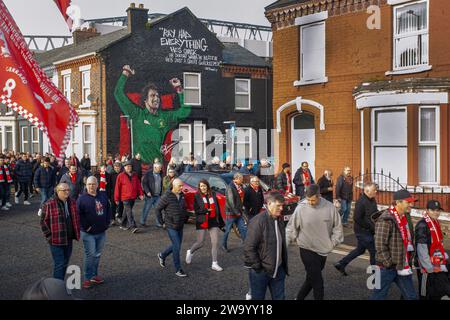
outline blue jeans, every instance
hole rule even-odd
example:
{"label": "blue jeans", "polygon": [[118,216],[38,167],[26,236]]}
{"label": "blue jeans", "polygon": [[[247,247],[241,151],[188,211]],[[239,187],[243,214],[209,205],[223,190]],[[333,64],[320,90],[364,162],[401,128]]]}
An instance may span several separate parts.
{"label": "blue jeans", "polygon": [[338,262],[344,267],[347,266],[350,262],[359,256],[365,253],[366,250],[368,250],[370,255],[370,265],[376,265],[375,255],[376,251],[375,247],[374,236],[369,234],[355,234],[357,241],[357,247],[353,250],[346,256]]}
{"label": "blue jeans", "polygon": [[94,277],[98,275],[98,268],[102,251],[105,243],[106,237],[105,232],[98,234],[91,234],[81,231],[81,239],[84,245],[84,266],[85,280],[90,280]]}
{"label": "blue jeans", "polygon": [[69,240],[69,244],[65,246],[58,246],[50,245],[50,248],[53,259],[54,264],[54,268],[53,277],[57,279],[60,279],[64,281],[66,270],[67,269],[72,252],[72,240]]}
{"label": "blue jeans", "polygon": [[[145,196],[144,203],[144,205],[141,216],[141,220],[140,222],[141,224],[145,224],[146,221],[151,209],[154,207],[159,200],[160,196],[156,196],[150,197]],[[156,224],[158,225],[160,224],[156,217]]]}
{"label": "blue jeans", "polygon": [[247,229],[247,227],[241,215],[240,217],[233,218],[227,217],[226,220],[225,231],[222,242],[222,246],[226,248],[227,248],[227,242],[229,234],[234,223],[237,227],[241,235],[241,240],[245,240]]}
{"label": "blue jeans", "polygon": [[391,269],[381,268],[380,272],[381,280],[381,289],[375,289],[370,299],[373,300],[384,300],[388,294],[391,284],[395,283],[400,290],[403,298],[406,300],[416,300],[418,299],[416,291],[413,284],[413,279],[412,275],[406,276],[399,276],[396,269]]}
{"label": "blue jeans", "polygon": [[47,187],[49,188],[40,188],[41,199],[41,203],[40,205],[42,209],[42,205],[53,195],[53,188],[51,187]]}
{"label": "blue jeans", "polygon": [[344,200],[344,198],[341,202],[342,221],[343,224],[347,224],[348,222],[348,218],[350,214],[350,212],[352,200]]}
{"label": "blue jeans", "polygon": [[183,229],[177,230],[169,228],[167,228],[167,231],[172,244],[168,247],[161,253],[161,258],[166,259],[169,255],[173,253],[173,258],[175,269],[178,272],[181,268],[181,264],[180,257],[181,245],[183,237]]}
{"label": "blue jeans", "polygon": [[250,280],[252,300],[264,300],[266,293],[268,287],[269,289],[273,300],[285,300],[285,280],[286,274],[284,269],[281,265],[278,270],[276,278],[272,278],[273,275],[269,275],[264,270],[258,273],[253,269],[250,270]]}

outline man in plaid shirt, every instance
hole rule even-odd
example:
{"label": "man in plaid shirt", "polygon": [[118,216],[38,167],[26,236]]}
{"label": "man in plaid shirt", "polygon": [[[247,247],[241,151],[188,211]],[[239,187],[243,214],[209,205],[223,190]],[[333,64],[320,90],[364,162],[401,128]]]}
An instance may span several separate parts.
{"label": "man in plaid shirt", "polygon": [[69,185],[65,183],[59,183],[55,189],[56,195],[43,204],[40,224],[43,233],[50,246],[50,250],[54,261],[54,270],[53,277],[59,279],[64,280],[66,271],[72,252],[72,243],[74,239],[78,241],[80,238],[80,221],[75,201],[70,199],[69,195],[70,191]]}

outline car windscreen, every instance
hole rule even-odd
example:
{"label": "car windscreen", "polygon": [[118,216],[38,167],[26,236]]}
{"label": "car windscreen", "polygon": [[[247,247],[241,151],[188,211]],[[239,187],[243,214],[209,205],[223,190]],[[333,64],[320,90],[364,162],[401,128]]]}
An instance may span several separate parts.
{"label": "car windscreen", "polygon": [[200,180],[205,179],[209,182],[210,186],[213,191],[225,194],[226,189],[227,185],[221,177],[219,176],[208,174],[203,174],[198,172],[194,172],[196,173],[184,174],[183,175],[179,177],[186,183],[190,185],[195,188],[197,188],[200,181]]}

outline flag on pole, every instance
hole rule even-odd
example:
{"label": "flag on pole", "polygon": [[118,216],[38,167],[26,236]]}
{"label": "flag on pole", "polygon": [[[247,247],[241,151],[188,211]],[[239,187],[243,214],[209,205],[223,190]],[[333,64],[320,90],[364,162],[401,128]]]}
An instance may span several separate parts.
{"label": "flag on pole", "polygon": [[67,15],[67,9],[70,5],[71,4],[71,0],[54,0],[54,1],[58,7],[66,22],[69,27],[69,28],[71,31],[73,26],[73,22],[72,18]]}
{"label": "flag on pole", "polygon": [[12,109],[41,130],[48,136],[53,153],[58,157],[63,157],[68,144],[73,127],[78,120],[77,113],[64,96],[40,68],[34,58],[32,53],[28,48],[22,34],[16,24],[2,0],[0,1],[0,103]]}

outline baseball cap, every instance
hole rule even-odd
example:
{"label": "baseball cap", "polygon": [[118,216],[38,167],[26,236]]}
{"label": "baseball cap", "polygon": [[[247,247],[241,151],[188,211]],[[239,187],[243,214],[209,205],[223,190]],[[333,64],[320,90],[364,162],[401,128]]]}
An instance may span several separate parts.
{"label": "baseball cap", "polygon": [[124,166],[131,165],[132,165],[132,162],[130,161],[126,161],[124,164]]}
{"label": "baseball cap", "polygon": [[428,200],[427,207],[425,208],[429,209],[434,210],[443,210],[443,208],[441,206],[440,202],[436,200],[430,200],[429,202]]}
{"label": "baseball cap", "polygon": [[71,291],[67,289],[64,281],[59,279],[51,278],[43,278],[31,285],[25,292],[21,300],[74,300],[74,298],[71,294]]}
{"label": "baseball cap", "polygon": [[409,191],[406,190],[406,189],[402,189],[394,193],[393,199],[396,200],[403,200],[409,202],[415,202],[418,200],[414,198],[413,198]]}

